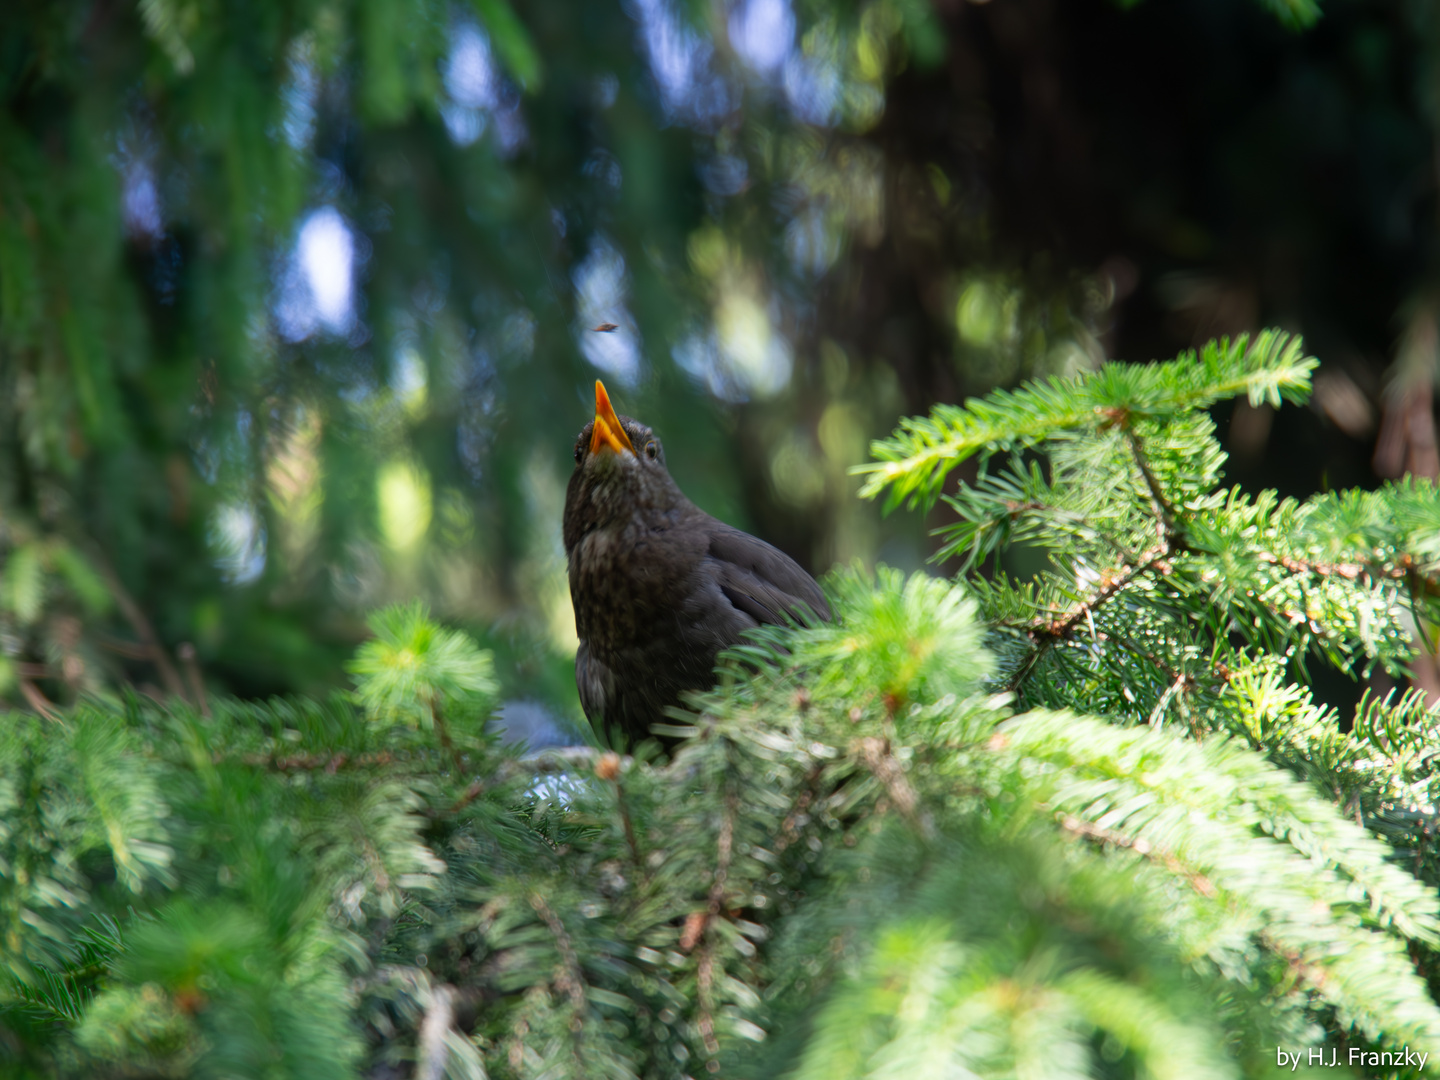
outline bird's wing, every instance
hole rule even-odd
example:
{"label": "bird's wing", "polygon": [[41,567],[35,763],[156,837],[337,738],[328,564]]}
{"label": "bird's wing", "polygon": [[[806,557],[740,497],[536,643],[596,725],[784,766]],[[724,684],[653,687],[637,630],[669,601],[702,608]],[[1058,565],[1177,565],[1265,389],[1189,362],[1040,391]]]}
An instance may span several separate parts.
{"label": "bird's wing", "polygon": [[577,649],[575,666],[577,690],[586,717],[593,719],[604,715],[612,704],[615,694],[615,678],[609,667],[592,655],[587,641],[581,641]]}
{"label": "bird's wing", "polygon": [[831,612],[823,593],[810,575],[785,554],[764,541],[716,521],[710,535],[707,564],[720,590],[735,608],[761,624],[781,624],[793,618],[805,624],[830,620]]}

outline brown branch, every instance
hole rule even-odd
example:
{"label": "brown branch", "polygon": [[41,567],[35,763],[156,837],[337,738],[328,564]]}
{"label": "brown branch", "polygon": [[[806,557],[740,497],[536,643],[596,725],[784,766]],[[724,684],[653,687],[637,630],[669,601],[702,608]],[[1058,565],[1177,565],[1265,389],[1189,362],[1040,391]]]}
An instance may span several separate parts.
{"label": "brown branch", "polygon": [[586,992],[582,969],[571,939],[562,922],[538,892],[529,894],[529,903],[545,923],[555,940],[561,959],[555,982],[556,988],[569,997],[573,1011],[570,1029],[577,1037],[585,1018]]}
{"label": "brown branch", "polygon": [[[365,768],[391,764],[395,758],[389,751],[350,756],[344,753],[329,755],[306,753],[297,753],[288,755],[262,754],[249,754],[240,759],[244,764],[266,768],[281,772],[303,772],[322,771],[328,774],[333,774],[344,768]],[[228,760],[227,754],[216,752],[211,759],[218,764]]]}
{"label": "brown branch", "polygon": [[734,823],[736,808],[736,797],[733,791],[727,794],[726,806],[717,843],[717,868],[714,875],[709,897],[708,912],[712,917],[720,912],[733,853]]}
{"label": "brown branch", "polygon": [[691,913],[686,919],[679,943],[682,950],[688,952],[699,944],[697,959],[697,992],[699,1011],[696,1024],[708,1056],[707,1070],[713,1073],[718,1071],[719,1044],[714,1031],[714,1009],[713,994],[714,960],[709,938],[710,927],[723,908],[728,871],[733,854],[734,822],[736,799],[733,791],[727,794],[725,810],[717,843],[717,864],[705,910]]}
{"label": "brown branch", "polygon": [[[1358,563],[1328,563],[1297,559],[1283,554],[1277,554],[1262,550],[1257,553],[1257,558],[1262,562],[1280,566],[1294,574],[1312,574],[1322,577],[1338,576],[1351,581],[1358,579],[1364,573],[1374,573],[1374,569]],[[1403,577],[1405,572],[1403,568],[1397,568],[1392,571],[1383,567],[1380,576],[1395,578]]]}
{"label": "brown branch", "polygon": [[1027,628],[1027,632],[1033,637],[1057,639],[1067,637],[1081,621],[1086,619],[1142,574],[1158,568],[1164,571],[1169,569],[1166,559],[1170,552],[1168,546],[1153,550],[1143,557],[1143,561],[1125,569],[1104,584],[1089,598],[1063,614],[1053,618],[1033,621]]}
{"label": "brown branch", "polygon": [[929,815],[920,809],[918,796],[900,764],[890,752],[888,740],[875,737],[867,737],[857,740],[854,748],[858,757],[885,788],[892,802],[906,819],[926,838],[933,836],[934,828]]}
{"label": "brown branch", "polygon": [[145,646],[108,635],[97,635],[99,645],[109,651],[130,659],[145,660],[151,659],[151,650]]}
{"label": "brown branch", "polygon": [[1107,581],[1090,597],[1073,608],[1063,612],[1053,612],[1049,617],[1032,619],[1029,623],[1008,625],[1027,634],[1036,645],[1006,684],[1006,689],[1014,692],[1055,643],[1068,638],[1082,621],[1089,622],[1094,613],[1142,575],[1156,569],[1167,575],[1173,569],[1167,560],[1172,551],[1169,545],[1163,545],[1143,555],[1140,561],[1123,569],[1114,577]]}
{"label": "brown branch", "polygon": [[1323,994],[1328,993],[1330,980],[1322,968],[1317,965],[1306,963],[1298,951],[1286,948],[1267,931],[1262,930],[1257,935],[1263,945],[1285,960],[1290,973],[1297,981],[1307,983]]}
{"label": "brown branch", "polygon": [[47,698],[34,684],[30,679],[21,676],[18,680],[18,685],[22,694],[33,709],[47,720],[60,722],[60,714],[54,703]]}
{"label": "brown branch", "polygon": [[1181,534],[1178,520],[1148,464],[1137,437],[1132,430],[1127,430],[1125,434],[1134,459],[1147,486],[1156,515],[1158,540],[1167,551],[1172,550]]}
{"label": "brown branch", "polygon": [[697,1024],[706,1052],[711,1057],[707,1062],[707,1070],[713,1073],[718,1072],[719,1066],[717,1057],[720,1047],[714,1031],[713,980],[713,959],[708,941],[702,946],[697,963],[697,987],[700,1009]]}
{"label": "brown branch", "polygon": [[702,911],[692,912],[686,919],[679,943],[681,949],[687,953],[701,941],[708,930],[711,922],[722,911],[728,871],[733,854],[734,818],[736,803],[734,793],[729,793],[726,800],[726,807],[717,841],[717,866],[712,878],[712,883],[707,900],[707,907]]}
{"label": "brown branch", "polygon": [[613,752],[604,752],[596,761],[594,771],[598,778],[613,784],[624,833],[637,874],[643,876],[644,867],[636,835],[621,781],[623,767],[621,757]]}
{"label": "brown branch", "polygon": [[1191,869],[1172,853],[1165,849],[1156,847],[1142,838],[1132,837],[1110,829],[1106,829],[1071,814],[1064,814],[1059,817],[1059,823],[1065,830],[1083,838],[1134,851],[1143,857],[1162,864],[1173,873],[1186,879],[1197,892],[1209,899],[1217,895],[1217,887],[1204,874]]}
{"label": "brown branch", "polygon": [[629,810],[624,794],[623,788],[617,778],[615,785],[618,806],[622,821],[624,832],[634,865],[638,874],[644,876],[644,864]]}
{"label": "brown branch", "polygon": [[196,659],[196,651],[193,643],[185,642],[178,647],[177,655],[182,663],[194,702],[202,716],[207,720],[211,718],[211,712],[209,708],[202,677]]}
{"label": "brown branch", "polygon": [[714,1005],[713,996],[714,960],[709,937],[709,928],[722,909],[733,849],[736,798],[732,790],[727,794],[725,810],[717,843],[717,865],[709,895],[708,907],[704,913],[694,913],[687,919],[680,946],[687,951],[699,939],[701,947],[697,959],[697,994],[699,1005],[697,1028],[708,1056],[707,1071],[718,1072],[719,1044],[714,1031]]}
{"label": "brown branch", "polygon": [[147,652],[146,658],[152,662],[168,692],[183,701],[187,699],[184,685],[152,626],[139,606],[130,595],[107,558],[102,554],[96,553],[94,560],[119,608]]}
{"label": "brown branch", "polygon": [[452,814],[457,813],[466,807],[483,793],[487,786],[485,781],[477,779],[471,783],[456,801],[449,807],[447,812]]}
{"label": "brown branch", "polygon": [[426,693],[424,697],[425,705],[429,709],[433,723],[442,745],[451,756],[458,776],[465,772],[463,757],[459,749],[454,743],[449,733],[437,695]]}

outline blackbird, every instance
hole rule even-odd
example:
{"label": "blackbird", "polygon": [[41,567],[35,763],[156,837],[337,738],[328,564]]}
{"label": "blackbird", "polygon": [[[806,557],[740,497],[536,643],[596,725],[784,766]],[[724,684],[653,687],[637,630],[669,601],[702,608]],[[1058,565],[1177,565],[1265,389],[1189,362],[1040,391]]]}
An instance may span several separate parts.
{"label": "blackbird", "polygon": [[667,471],[662,446],[649,426],[615,413],[602,383],[597,380],[595,417],[580,433],[574,447],[575,468],[568,485],[563,521],[563,537],[578,638],[576,681],[584,713],[599,727],[617,728],[632,742],[649,735],[651,724],[665,720],[665,707],[679,704],[682,691],[711,687],[717,653],[740,642],[744,631],[762,624],[828,621],[832,613],[820,588],[800,566],[776,548],[703,512],[686,498]]}

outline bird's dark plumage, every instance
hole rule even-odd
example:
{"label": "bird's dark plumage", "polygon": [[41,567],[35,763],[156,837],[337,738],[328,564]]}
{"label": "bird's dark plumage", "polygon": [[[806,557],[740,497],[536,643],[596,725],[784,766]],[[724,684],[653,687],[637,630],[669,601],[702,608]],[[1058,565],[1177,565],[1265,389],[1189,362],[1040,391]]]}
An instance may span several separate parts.
{"label": "bird's dark plumage", "polygon": [[575,675],[582,706],[591,721],[622,730],[631,740],[648,736],[651,723],[664,722],[666,706],[679,705],[681,692],[711,686],[717,653],[741,641],[742,632],[758,625],[831,618],[827,601],[813,579],[788,556],[761,540],[716,520],[689,501],[670,477],[660,443],[649,426],[615,414],[602,385],[596,381],[596,418],[582,430],[575,445],[575,469],[568,486],[562,532],[579,640]]}

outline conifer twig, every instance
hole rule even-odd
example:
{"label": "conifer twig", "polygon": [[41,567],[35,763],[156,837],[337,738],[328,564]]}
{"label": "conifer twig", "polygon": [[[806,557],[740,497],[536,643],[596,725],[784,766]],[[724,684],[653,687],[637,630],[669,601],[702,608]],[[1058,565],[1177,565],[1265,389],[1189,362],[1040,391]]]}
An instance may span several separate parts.
{"label": "conifer twig", "polygon": [[1143,857],[1162,864],[1171,872],[1186,879],[1197,892],[1208,898],[1213,898],[1217,892],[1216,886],[1207,876],[1186,866],[1177,856],[1165,849],[1156,847],[1142,838],[1134,837],[1102,827],[1071,814],[1065,814],[1058,819],[1061,827],[1075,835],[1116,847],[1132,850]]}
{"label": "conifer twig", "polygon": [[[700,951],[697,960],[697,985],[699,1008],[697,1024],[706,1052],[710,1057],[707,1063],[708,1072],[717,1072],[719,1045],[714,1032],[714,1006],[713,997],[714,961],[709,939],[709,926],[722,910],[729,867],[733,856],[734,818],[737,807],[735,794],[732,789],[727,795],[722,823],[717,845],[717,866],[711,888],[707,909],[699,924]],[[686,934],[690,933],[694,923],[687,919]]]}
{"label": "conifer twig", "polygon": [[891,800],[904,817],[927,839],[933,835],[933,823],[928,815],[920,810],[918,795],[906,776],[902,767],[892,754],[886,740],[872,736],[858,740],[856,746],[860,759],[885,788]]}
{"label": "conifer twig", "polygon": [[1033,621],[1029,628],[1030,634],[1053,638],[1065,638],[1081,621],[1086,619],[1128,585],[1143,574],[1164,564],[1170,549],[1163,547],[1153,550],[1142,557],[1143,561],[1124,570],[1103,585],[1089,598],[1063,614],[1051,619]]}
{"label": "conifer twig", "polygon": [[707,908],[703,911],[692,912],[686,919],[679,943],[682,950],[688,952],[701,942],[711,922],[722,910],[728,873],[733,853],[734,819],[736,804],[734,793],[730,792],[727,796],[720,829],[717,840],[717,862],[707,900]]}
{"label": "conifer twig", "polygon": [[464,763],[463,756],[451,737],[440,704],[438,695],[432,693],[424,694],[425,703],[430,712],[434,726],[443,747],[451,756],[458,776],[464,774]]}
{"label": "conifer twig", "polygon": [[622,768],[622,759],[612,751],[601,754],[595,765],[595,773],[602,781],[608,781],[613,785],[624,832],[632,861],[638,875],[643,875],[644,867],[632,819],[621,782]]}
{"label": "conifer twig", "polygon": [[555,941],[561,959],[560,970],[556,978],[556,987],[569,998],[574,1013],[571,1025],[571,1032],[578,1036],[580,1026],[584,1023],[586,999],[585,982],[582,969],[573,942],[560,919],[538,892],[532,892],[528,898],[530,904],[546,925]]}
{"label": "conifer twig", "polygon": [[1157,530],[1160,542],[1167,552],[1174,550],[1175,543],[1181,535],[1178,519],[1163,492],[1157,479],[1151,469],[1141,447],[1139,439],[1132,430],[1127,429],[1125,435],[1134,459],[1147,486],[1157,518]]}
{"label": "conifer twig", "polygon": [[796,797],[791,810],[782,821],[772,846],[774,853],[778,856],[800,836],[800,823],[816,796],[815,785],[822,773],[822,767],[815,763],[807,772],[804,785]]}

